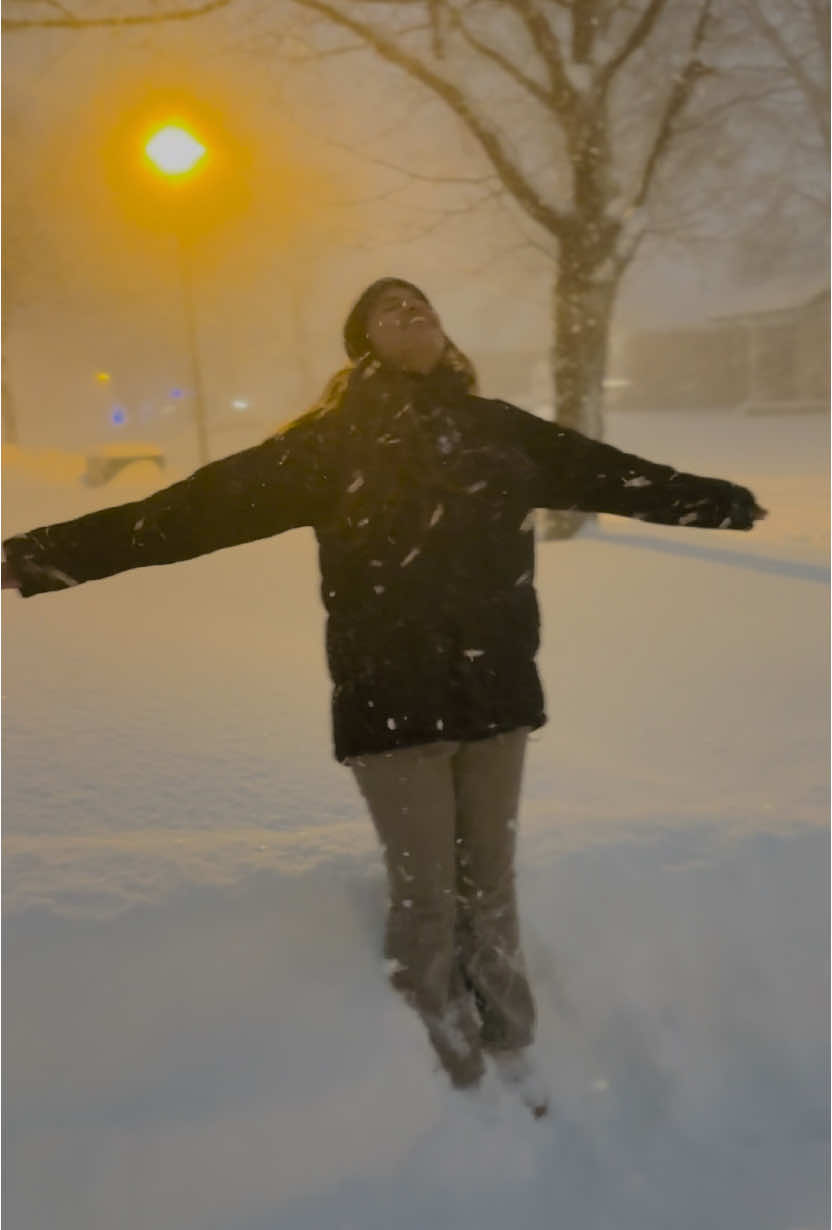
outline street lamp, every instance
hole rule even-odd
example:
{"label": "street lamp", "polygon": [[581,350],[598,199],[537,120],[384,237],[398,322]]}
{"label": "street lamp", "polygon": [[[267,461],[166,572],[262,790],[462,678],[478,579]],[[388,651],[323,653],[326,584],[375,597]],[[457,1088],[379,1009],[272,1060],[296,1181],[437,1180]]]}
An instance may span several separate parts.
{"label": "street lamp", "polygon": [[175,125],[168,125],[157,131],[145,145],[145,152],[161,172],[167,175],[184,175],[191,171],[204,156],[206,152],[205,147],[185,129]]}
{"label": "street lamp", "polygon": [[[175,227],[179,256],[188,351],[194,397],[194,411],[199,465],[205,465],[209,459],[201,369],[199,358],[193,288],[193,274],[191,256],[186,239],[184,226]],[[205,147],[187,130],[177,125],[169,124],[156,131],[144,146],[145,155],[161,174],[173,180],[185,179],[198,166],[207,152]]]}

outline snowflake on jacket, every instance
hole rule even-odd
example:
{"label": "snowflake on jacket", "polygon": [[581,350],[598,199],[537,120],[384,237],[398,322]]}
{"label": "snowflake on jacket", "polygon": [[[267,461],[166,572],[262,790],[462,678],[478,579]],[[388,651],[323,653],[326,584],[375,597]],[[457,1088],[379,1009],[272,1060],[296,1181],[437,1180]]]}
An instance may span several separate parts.
{"label": "snowflake on jacket", "polygon": [[4,545],[25,597],[141,567],[169,563],[310,525],[319,543],[322,597],[327,613],[327,654],[332,681],[335,756],[341,759],[439,739],[477,739],[522,726],[537,728],[546,720],[536,662],[540,620],[534,588],[534,509],[541,508],[606,512],[664,524],[748,530],[753,523],[754,498],[748,490],[722,480],[698,477],[630,455],[501,401],[476,397],[468,361],[450,345],[444,362],[427,377],[389,369],[368,356],[333,377],[319,403],[262,444],[205,466],[188,478],[141,500],[11,538]]}

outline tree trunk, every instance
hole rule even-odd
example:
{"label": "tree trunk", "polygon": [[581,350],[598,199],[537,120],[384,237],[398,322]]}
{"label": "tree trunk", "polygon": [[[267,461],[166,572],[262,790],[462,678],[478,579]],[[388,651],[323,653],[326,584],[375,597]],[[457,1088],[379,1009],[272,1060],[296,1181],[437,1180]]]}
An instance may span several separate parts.
{"label": "tree trunk", "polygon": [[[609,244],[599,242],[588,249],[585,237],[576,226],[572,234],[562,237],[553,297],[554,341],[552,354],[556,421],[596,439],[603,438],[603,384],[606,367],[611,316],[618,282],[608,257]],[[593,515],[569,510],[548,512],[543,534],[546,539],[572,537]]]}

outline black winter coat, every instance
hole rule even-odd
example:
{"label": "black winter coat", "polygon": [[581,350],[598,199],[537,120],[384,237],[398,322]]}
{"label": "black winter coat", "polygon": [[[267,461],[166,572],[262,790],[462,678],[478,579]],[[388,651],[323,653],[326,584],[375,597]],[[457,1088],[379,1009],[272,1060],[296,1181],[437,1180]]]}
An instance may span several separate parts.
{"label": "black winter coat", "polygon": [[455,374],[443,369],[428,377],[405,376],[364,361],[351,372],[344,397],[304,415],[260,445],[204,466],[190,477],[144,499],[10,538],[3,546],[25,597],[141,567],[172,563],[302,526],[314,526],[319,545],[323,601],[327,611],[327,655],[333,683],[334,750],[338,760],[439,739],[473,740],[522,726],[536,728],[546,722],[536,660],[540,622],[533,582],[535,546],[533,509],[573,509],[617,514],[659,523],[748,530],[753,522],[752,493],[725,481],[692,476],[620,451],[508,404],[467,394]]}

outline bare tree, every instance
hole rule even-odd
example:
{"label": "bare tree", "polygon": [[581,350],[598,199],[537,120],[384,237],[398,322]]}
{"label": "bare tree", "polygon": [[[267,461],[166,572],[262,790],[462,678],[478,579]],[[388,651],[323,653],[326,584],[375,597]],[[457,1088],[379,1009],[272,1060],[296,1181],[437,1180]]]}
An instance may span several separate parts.
{"label": "bare tree", "polygon": [[[657,216],[656,202],[671,170],[678,180],[680,151],[698,149],[694,161],[708,158],[708,140],[691,141],[691,127],[710,103],[712,112],[737,105],[737,89],[720,86],[736,69],[759,75],[766,68],[724,41],[725,20],[742,13],[778,62],[822,122],[829,58],[818,66],[804,43],[779,26],[767,0],[667,0],[289,0],[259,8],[249,0],[237,0],[240,29],[259,22],[275,59],[286,52],[277,27],[293,11],[300,16],[308,53],[334,66],[353,54],[369,53],[402,75],[455,118],[481,168],[458,178],[478,185],[481,199],[493,201],[497,194],[511,206],[553,278],[553,370],[558,420],[596,437],[603,434],[602,391],[611,318],[621,280]],[[106,15],[86,0],[76,0],[71,9],[61,0],[8,0],[5,28],[120,26],[197,18],[229,4],[231,0],[112,0]],[[824,0],[792,0],[820,36],[829,24]],[[681,204],[708,216],[709,185]],[[711,158],[710,184],[731,172]],[[416,170],[427,180],[439,169],[422,163]],[[673,207],[679,227],[679,192]],[[711,90],[697,88],[707,76]]]}
{"label": "bare tree", "polygon": [[595,436],[603,434],[602,390],[611,314],[621,279],[644,234],[644,211],[678,124],[707,68],[702,57],[714,0],[631,0],[429,0],[361,0],[348,4],[324,0],[293,0],[294,5],[342,32],[348,46],[365,46],[443,101],[475,143],[502,189],[532,224],[555,268],[553,366],[559,421]]}

